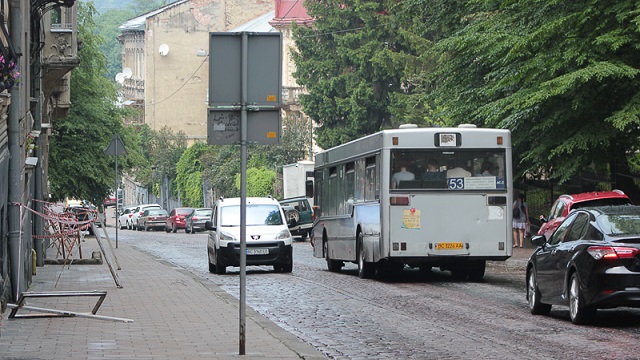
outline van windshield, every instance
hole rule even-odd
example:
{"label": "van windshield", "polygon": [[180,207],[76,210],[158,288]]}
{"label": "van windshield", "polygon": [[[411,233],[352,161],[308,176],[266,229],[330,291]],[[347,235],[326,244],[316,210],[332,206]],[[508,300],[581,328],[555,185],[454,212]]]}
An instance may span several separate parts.
{"label": "van windshield", "polygon": [[[246,226],[272,225],[283,225],[283,220],[280,213],[278,205],[263,204],[265,205],[247,205],[246,210]],[[221,208],[221,226],[240,226],[240,205],[236,206],[225,206]]]}

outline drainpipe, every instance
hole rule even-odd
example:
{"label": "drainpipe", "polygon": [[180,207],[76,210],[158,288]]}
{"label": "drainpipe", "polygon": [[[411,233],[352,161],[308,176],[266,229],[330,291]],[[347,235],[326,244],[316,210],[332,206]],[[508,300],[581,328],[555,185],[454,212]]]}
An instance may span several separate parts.
{"label": "drainpipe", "polygon": [[[37,102],[35,107],[34,120],[34,130],[39,131],[39,135],[35,140],[36,148],[33,156],[38,158],[34,171],[34,199],[33,206],[35,211],[42,214],[44,206],[41,200],[44,200],[43,191],[43,151],[42,147],[44,134],[42,130],[42,119],[43,115],[42,110],[43,97],[41,91],[42,80],[39,76],[34,82],[35,92],[37,95]],[[44,263],[45,256],[44,251],[44,238],[39,237],[34,239],[34,244],[36,255],[36,265],[42,267]],[[44,234],[44,219],[40,216],[34,215],[33,220],[34,227],[33,232],[34,235],[41,236]],[[41,68],[32,73],[41,73]],[[41,67],[38,60],[35,67]]]}
{"label": "drainpipe", "polygon": [[[10,158],[9,162],[8,219],[8,240],[10,264],[12,295],[15,301],[23,290],[24,282],[24,260],[22,256],[22,245],[20,229],[21,220],[20,216],[21,212],[20,206],[22,191],[22,154],[20,150],[20,134],[21,92],[22,86],[14,86],[10,89],[11,101],[9,109],[7,128]],[[19,60],[22,56],[22,44],[21,40],[22,30],[22,18],[21,5],[19,0],[10,0],[10,38]]]}

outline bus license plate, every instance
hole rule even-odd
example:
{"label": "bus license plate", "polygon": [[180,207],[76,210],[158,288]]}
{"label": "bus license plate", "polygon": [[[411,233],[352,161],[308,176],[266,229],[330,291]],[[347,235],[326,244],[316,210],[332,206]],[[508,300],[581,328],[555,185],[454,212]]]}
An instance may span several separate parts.
{"label": "bus license plate", "polygon": [[246,252],[247,255],[267,255],[269,254],[269,250],[267,249],[258,248],[256,249],[250,248],[252,249],[247,249]]}
{"label": "bus license plate", "polygon": [[456,243],[436,243],[435,249],[438,250],[461,250],[464,248],[463,243],[459,242],[454,242]]}

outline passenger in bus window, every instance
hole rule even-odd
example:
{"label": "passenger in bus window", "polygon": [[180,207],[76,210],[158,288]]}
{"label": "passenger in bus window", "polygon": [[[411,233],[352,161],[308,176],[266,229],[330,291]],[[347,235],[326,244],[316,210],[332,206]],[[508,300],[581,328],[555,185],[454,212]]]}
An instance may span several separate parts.
{"label": "passenger in bus window", "polygon": [[427,161],[427,168],[425,172],[424,172],[422,176],[422,180],[428,181],[439,180],[444,180],[446,175],[442,172],[441,172],[437,162],[434,158],[429,158]]}
{"label": "passenger in bus window", "polygon": [[496,176],[496,167],[494,163],[488,160],[483,163],[481,169],[481,173],[477,176]]}
{"label": "passenger in bus window", "polygon": [[470,177],[472,173],[468,171],[462,167],[458,166],[449,170],[447,170],[447,178],[453,178]]}
{"label": "passenger in bus window", "polygon": [[400,171],[397,172],[393,174],[391,184],[391,188],[395,189],[396,188],[397,188],[400,181],[410,181],[415,180],[415,175],[411,172],[407,170],[407,166],[404,162],[400,166]]}

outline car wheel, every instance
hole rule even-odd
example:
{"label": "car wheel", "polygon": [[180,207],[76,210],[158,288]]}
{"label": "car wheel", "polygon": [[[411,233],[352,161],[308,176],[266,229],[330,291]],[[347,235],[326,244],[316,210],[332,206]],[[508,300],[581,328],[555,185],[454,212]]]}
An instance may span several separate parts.
{"label": "car wheel", "polygon": [[344,264],[340,261],[333,260],[329,258],[328,243],[326,240],[323,243],[323,249],[325,257],[325,259],[327,263],[327,267],[330,272],[339,272],[341,269],[343,265]]}
{"label": "car wheel", "polygon": [[170,233],[171,232],[171,228],[170,228],[165,225],[165,231],[166,233]]}
{"label": "car wheel", "polygon": [[172,232],[175,233],[177,232],[177,229],[175,223],[172,223]]}
{"label": "car wheel", "polygon": [[208,260],[209,270],[210,273],[215,273],[216,271],[216,266],[209,261],[211,260]]}
{"label": "car wheel", "polygon": [[144,231],[150,231],[150,228],[147,226],[146,221],[143,226],[144,226]]}
{"label": "car wheel", "polygon": [[531,314],[536,315],[546,315],[550,312],[552,305],[548,304],[541,303],[541,295],[539,290],[537,286],[536,275],[533,267],[529,272],[527,279],[527,295],[528,303]]}
{"label": "car wheel", "polygon": [[122,221],[118,221],[118,225],[120,230],[124,230],[126,227],[127,226],[123,226],[121,222]]}
{"label": "car wheel", "polygon": [[185,225],[185,233],[187,233],[187,234],[191,232],[188,226],[189,225]]}
{"label": "car wheel", "polygon": [[569,288],[569,310],[572,323],[577,324],[586,324],[593,318],[596,312],[595,308],[587,306],[579,284],[578,275],[574,272],[571,277]]}
{"label": "car wheel", "polygon": [[372,278],[375,273],[375,263],[365,261],[365,256],[366,252],[364,246],[363,234],[360,232],[357,236],[358,242],[357,240],[357,244],[358,252],[357,250],[358,258],[358,277],[365,279]]}

